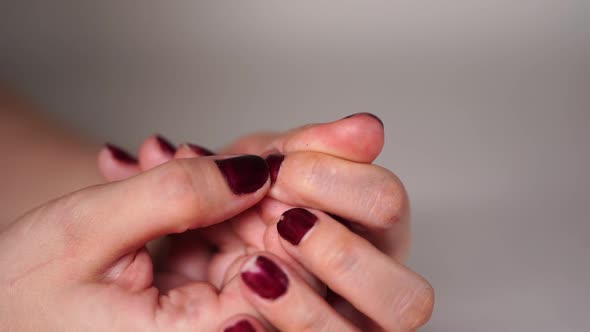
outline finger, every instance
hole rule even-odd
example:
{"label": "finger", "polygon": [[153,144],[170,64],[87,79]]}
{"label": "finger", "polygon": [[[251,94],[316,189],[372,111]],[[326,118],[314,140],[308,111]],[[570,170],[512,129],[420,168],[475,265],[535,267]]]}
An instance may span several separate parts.
{"label": "finger", "polygon": [[373,228],[389,228],[400,221],[409,212],[407,195],[402,183],[392,172],[379,166],[353,162],[323,154],[311,152],[297,152],[286,155],[282,162],[269,162],[271,177],[274,183],[269,192],[270,197],[290,205],[308,207],[332,213],[354,222]]}
{"label": "finger", "polygon": [[[150,240],[172,233],[181,233],[187,230],[217,223],[234,216],[255,204],[264,196],[268,187],[268,169],[263,159],[256,156],[241,156],[219,160],[204,158],[183,159],[168,163],[138,176],[119,182],[88,188],[58,200],[44,210],[49,210],[49,216],[55,221],[50,228],[58,229],[62,240],[55,243],[64,243],[67,253],[90,264],[101,266],[110,262],[124,254],[141,247]],[[62,226],[55,228],[55,223]],[[83,253],[85,257],[77,257]]]}
{"label": "finger", "polygon": [[182,143],[178,148],[174,157],[177,158],[191,158],[195,157],[212,156],[216,154],[214,152],[202,146],[190,143]]}
{"label": "finger", "polygon": [[275,256],[266,253],[262,255],[257,255],[250,258],[243,264],[240,274],[240,287],[244,296],[266,320],[281,331],[314,331],[339,332],[358,331],[358,329],[336,313],[332,307],[291,270]]}
{"label": "finger", "polygon": [[274,150],[284,154],[300,151],[311,151],[323,153],[349,160],[364,163],[370,163],[377,157],[383,148],[384,140],[384,129],[381,120],[377,117],[369,113],[359,113],[333,122],[303,126],[282,134],[270,133],[264,133],[247,136],[222,151],[226,153],[246,153],[261,154],[267,151]]}
{"label": "finger", "polygon": [[138,157],[141,169],[144,170],[148,170],[171,160],[172,160],[177,150],[175,146],[167,139],[160,135],[153,135],[144,141],[139,150]]}
{"label": "finger", "polygon": [[372,319],[387,331],[412,331],[421,326],[429,320],[433,309],[434,295],[432,288],[425,279],[389,258],[374,247],[367,241],[349,230],[322,212],[296,208],[285,212],[277,226],[283,247],[309,270],[324,282],[334,291],[346,299],[360,311]]}
{"label": "finger", "polygon": [[100,151],[98,157],[98,168],[107,181],[119,181],[138,174],[140,171],[139,165],[137,159],[125,151],[118,147],[111,144],[106,144]]}
{"label": "finger", "polygon": [[265,330],[261,323],[253,317],[248,315],[243,314],[241,315],[237,315],[229,319],[222,324],[220,331],[227,332],[264,332]]}
{"label": "finger", "polygon": [[[286,264],[305,282],[318,294],[323,298],[327,293],[327,289],[325,285],[309,272],[283,249],[277,237],[276,229],[271,236],[272,239],[269,238],[268,234],[263,235],[265,236],[264,242],[266,242],[264,251],[269,252],[280,259],[285,264]],[[213,261],[223,260],[227,262],[224,266],[223,281],[219,284],[215,284],[218,288],[222,288],[234,279],[238,274],[243,263],[251,254],[262,251],[249,246],[245,251],[235,251],[216,255]],[[268,240],[273,240],[272,243]]]}

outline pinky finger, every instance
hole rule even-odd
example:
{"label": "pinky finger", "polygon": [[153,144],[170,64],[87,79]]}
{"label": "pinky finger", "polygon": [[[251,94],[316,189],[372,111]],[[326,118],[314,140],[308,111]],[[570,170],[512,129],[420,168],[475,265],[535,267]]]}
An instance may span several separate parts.
{"label": "pinky finger", "polygon": [[220,331],[227,332],[265,332],[266,330],[260,322],[256,319],[248,315],[243,314],[241,315],[237,315],[227,320],[221,327]]}

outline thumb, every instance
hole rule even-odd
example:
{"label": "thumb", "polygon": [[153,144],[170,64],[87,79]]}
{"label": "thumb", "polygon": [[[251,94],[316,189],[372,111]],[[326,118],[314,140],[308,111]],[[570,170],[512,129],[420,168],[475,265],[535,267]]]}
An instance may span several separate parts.
{"label": "thumb", "polygon": [[[87,188],[57,200],[33,213],[34,218],[43,218],[43,224],[51,225],[46,231],[57,236],[53,242],[62,245],[67,256],[79,258],[83,269],[101,270],[125,254],[142,247],[149,241],[167,234],[183,232],[187,230],[211,225],[228,219],[251,207],[263,198],[269,186],[269,172],[265,162],[261,157],[247,155],[225,159],[216,159],[212,157],[175,160],[123,181]],[[34,224],[38,224],[38,220],[29,220]]]}

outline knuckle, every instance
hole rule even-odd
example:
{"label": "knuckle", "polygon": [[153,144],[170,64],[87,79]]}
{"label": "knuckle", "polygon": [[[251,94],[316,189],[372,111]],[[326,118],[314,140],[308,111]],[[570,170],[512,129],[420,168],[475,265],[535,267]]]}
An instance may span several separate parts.
{"label": "knuckle", "polygon": [[[334,276],[341,278],[345,278],[359,269],[360,258],[358,252],[355,248],[355,243],[346,236],[340,235],[336,235],[336,236],[326,248],[331,248],[325,254],[324,269]],[[337,232],[341,234],[345,232]]]}
{"label": "knuckle", "polygon": [[289,169],[296,171],[297,181],[294,183],[292,195],[296,195],[295,200],[303,201],[316,200],[309,197],[324,196],[320,193],[326,194],[331,192],[336,188],[335,183],[337,176],[338,170],[332,162],[323,155],[319,153],[309,152],[296,152],[289,156]]}
{"label": "knuckle", "polygon": [[82,240],[85,234],[81,234],[82,227],[81,222],[87,213],[85,213],[85,208],[86,200],[82,193],[78,191],[67,195],[47,205],[38,212],[44,216],[40,221],[50,227],[54,228],[62,238],[61,243],[67,247],[76,247]]}
{"label": "knuckle", "polygon": [[377,178],[376,184],[377,188],[372,195],[368,195],[370,202],[368,202],[369,210],[369,218],[375,223],[377,227],[388,228],[399,222],[409,211],[409,202],[407,194],[403,185],[399,179],[392,173],[387,171]]}
{"label": "knuckle", "polygon": [[[154,194],[159,201],[171,211],[172,215],[182,220],[186,217],[195,215],[195,211],[200,211],[205,204],[204,200],[206,195],[200,195],[196,189],[195,178],[193,175],[194,171],[189,169],[186,160],[181,159],[168,162],[162,166],[156,179],[156,185],[151,188],[155,188]],[[185,231],[189,225],[180,225],[178,231]]]}

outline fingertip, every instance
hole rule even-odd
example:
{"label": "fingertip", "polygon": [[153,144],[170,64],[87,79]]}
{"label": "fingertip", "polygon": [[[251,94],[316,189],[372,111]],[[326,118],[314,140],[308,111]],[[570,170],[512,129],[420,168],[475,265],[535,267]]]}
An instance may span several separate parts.
{"label": "fingertip", "polygon": [[135,165],[138,161],[137,159],[126,151],[121,148],[109,143],[105,143],[105,147],[108,151],[112,158],[122,163]]}
{"label": "fingertip", "polygon": [[380,122],[374,116],[367,113],[363,113],[328,123],[306,126],[294,131],[285,137],[283,141],[276,142],[276,146],[283,148],[281,152],[286,153],[298,151],[312,151],[324,153],[352,161],[364,163],[368,163],[374,161],[382,150],[384,143],[384,129]]}
{"label": "fingertip", "polygon": [[201,157],[212,156],[216,154],[210,150],[199,145],[194,144],[190,143],[184,143],[180,144],[175,154],[175,158],[186,158]]}
{"label": "fingertip", "polygon": [[381,152],[383,148],[385,135],[383,121],[378,117],[371,113],[357,113],[331,123],[343,127],[339,130],[345,135],[358,138],[359,139],[350,143],[356,143],[355,148],[359,150],[359,155],[364,156],[366,160],[358,160],[358,162],[372,162]]}
{"label": "fingertip", "polygon": [[292,208],[282,214],[279,221],[276,226],[276,228],[280,237],[288,242],[292,245],[297,246],[313,227],[318,220],[317,216],[306,209],[300,208]]}
{"label": "fingertip", "polygon": [[243,262],[240,269],[240,286],[249,294],[264,301],[272,301],[276,300],[282,296],[288,291],[289,285],[289,278],[283,267],[278,262],[278,258],[267,253],[263,254],[259,253],[250,257]]}
{"label": "fingertip", "polygon": [[115,181],[122,180],[135,175],[139,172],[139,167],[137,159],[122,149],[110,143],[106,143],[104,147],[99,151],[97,159],[98,167],[101,174],[109,181]]}
{"label": "fingertip", "polygon": [[173,159],[177,149],[176,149],[172,143],[162,136],[157,134],[151,136],[144,141],[139,150],[138,156],[141,169],[144,170],[148,170],[169,161]]}
{"label": "fingertip", "polygon": [[216,164],[226,181],[232,192],[237,195],[248,194],[259,191],[263,187],[268,190],[270,183],[270,174],[268,166],[264,159],[255,155],[243,155],[229,158],[215,160]]}
{"label": "fingertip", "polygon": [[[285,263],[270,253],[264,252],[252,256],[243,263],[240,273],[240,287],[242,294],[262,316],[266,319],[276,328],[282,331],[355,331],[355,329],[341,317],[311,288]],[[292,310],[285,310],[285,308],[292,308]]]}

